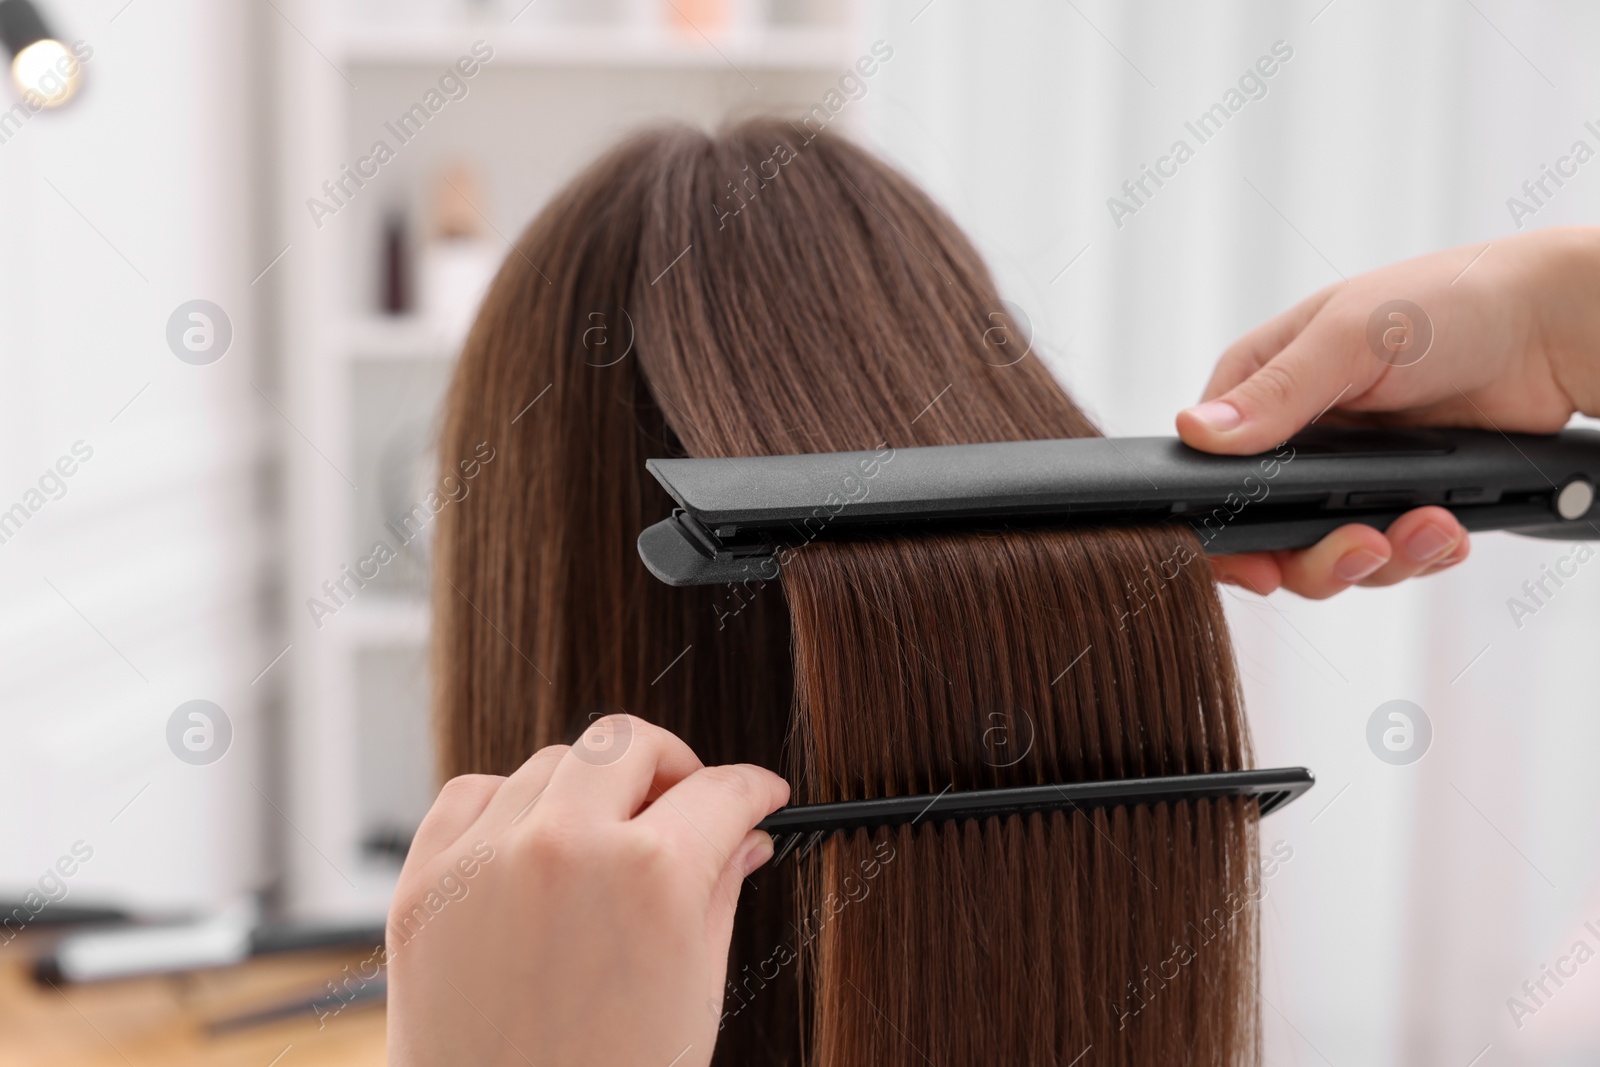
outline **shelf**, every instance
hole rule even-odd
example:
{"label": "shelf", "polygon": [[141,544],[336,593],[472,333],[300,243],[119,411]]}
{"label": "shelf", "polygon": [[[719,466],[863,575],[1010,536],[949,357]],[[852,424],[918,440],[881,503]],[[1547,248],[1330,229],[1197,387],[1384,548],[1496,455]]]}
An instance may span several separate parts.
{"label": "shelf", "polygon": [[379,358],[454,360],[464,340],[464,336],[453,336],[438,326],[418,316],[352,316],[341,325],[340,350],[346,359]]}
{"label": "shelf", "polygon": [[427,644],[430,628],[430,611],[427,601],[422,597],[375,593],[353,599],[324,621],[326,630],[352,645],[363,647],[421,646]]}
{"label": "shelf", "polygon": [[[523,226],[575,172],[641,121],[674,121],[708,129],[765,101],[768,108],[822,101],[864,50],[856,18],[763,25],[758,14],[781,7],[762,0],[727,0],[732,26],[707,38],[671,24],[671,7],[660,0],[616,0],[603,6],[626,22],[559,22],[602,8],[588,0],[549,0],[506,25],[525,0],[458,0],[451,4],[381,0],[275,0],[284,9],[281,111],[304,119],[278,130],[283,193],[295,203],[371,144],[367,133],[420,100],[479,40],[492,44],[494,55],[470,85],[470,108],[451,104],[450,118],[393,168],[386,197],[367,195],[303,255],[288,256],[283,349],[288,414],[340,467],[292,441],[284,453],[295,551],[286,586],[295,644],[279,671],[291,672],[285,749],[294,820],[316,821],[319,853],[286,844],[285,901],[297,916],[381,915],[394,873],[361,852],[372,826],[409,824],[424,812],[434,789],[428,674],[431,621],[424,545],[402,547],[386,525],[432,487],[440,412],[471,316],[448,314],[464,296],[467,259],[430,259],[428,215],[433,176],[458,159],[471,160],[494,215]],[[385,210],[407,211],[408,265],[418,313],[393,317],[378,312]],[[319,591],[367,555],[378,537],[398,549],[381,578],[336,599]],[[353,18],[344,12],[419,12],[446,8],[494,11],[497,22],[425,17],[406,22]],[[855,11],[847,0],[783,0],[782,11]],[[334,609],[308,619],[309,595]],[[495,242],[495,266],[508,253]]]}
{"label": "shelf", "polygon": [[691,29],[635,27],[515,27],[459,25],[370,26],[357,24],[345,28],[340,46],[341,58],[349,64],[448,66],[470,50],[473,41],[487,40],[495,50],[489,67],[518,66],[726,70],[841,69],[852,64],[860,47],[856,36],[841,28],[779,28],[711,34],[709,40]]}

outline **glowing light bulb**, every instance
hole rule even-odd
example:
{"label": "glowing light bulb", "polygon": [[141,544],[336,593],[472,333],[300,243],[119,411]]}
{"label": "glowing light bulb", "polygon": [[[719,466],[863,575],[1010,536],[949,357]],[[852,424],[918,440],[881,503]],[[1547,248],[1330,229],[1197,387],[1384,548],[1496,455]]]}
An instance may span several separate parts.
{"label": "glowing light bulb", "polygon": [[67,102],[75,93],[82,79],[82,65],[63,42],[47,38],[35,42],[22,49],[13,59],[12,68],[13,78],[19,91],[26,95],[31,94],[47,107],[55,107]]}
{"label": "glowing light bulb", "polygon": [[17,89],[32,110],[62,105],[75,94],[82,79],[82,61],[93,53],[79,41],[69,48],[50,31],[32,0],[0,0],[0,42],[12,56],[12,75]]}

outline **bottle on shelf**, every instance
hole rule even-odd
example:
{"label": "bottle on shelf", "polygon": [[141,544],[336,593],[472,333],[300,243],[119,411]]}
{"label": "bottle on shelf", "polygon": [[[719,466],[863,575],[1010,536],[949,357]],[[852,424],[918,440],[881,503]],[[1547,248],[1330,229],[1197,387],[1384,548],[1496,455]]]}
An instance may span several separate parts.
{"label": "bottle on shelf", "polygon": [[430,327],[453,339],[464,336],[506,251],[498,241],[486,236],[485,203],[474,168],[464,163],[455,163],[440,172],[432,189],[430,235],[420,251],[421,309]]}

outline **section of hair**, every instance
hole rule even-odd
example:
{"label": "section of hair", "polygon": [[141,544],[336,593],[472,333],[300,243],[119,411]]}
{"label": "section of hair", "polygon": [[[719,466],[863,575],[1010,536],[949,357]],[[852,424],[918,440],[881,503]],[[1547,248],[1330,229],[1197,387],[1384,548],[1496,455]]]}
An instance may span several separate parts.
{"label": "section of hair", "polygon": [[[788,614],[779,588],[746,591],[742,600],[723,590],[666,588],[642,567],[634,544],[639,530],[670,513],[671,501],[643,471],[647,457],[683,453],[640,375],[640,343],[629,315],[647,192],[660,170],[660,143],[651,137],[622,147],[572,184],[534,221],[500,269],[463,349],[452,384],[440,444],[441,465],[449,469],[486,441],[496,457],[482,467],[474,493],[439,514],[435,556],[433,669],[437,734],[443,775],[511,772],[542,746],[573,741],[594,716],[624,710],[675,731],[706,763],[746,762],[780,768],[791,705]],[[725,1018],[717,1062],[731,1064],[799,1064],[800,1023],[795,967],[772,968],[768,961],[791,940],[793,874],[762,870],[753,875],[742,894],[730,958],[730,978],[745,982],[743,998],[706,1007]]]}
{"label": "section of hair", "polygon": [[[1236,1063],[1253,1042],[1252,822],[1238,802],[1126,808],[910,828],[833,843],[810,869],[803,910],[833,917],[815,938],[816,1042],[825,1063],[1069,1063],[1092,1045],[1096,1063]],[[1125,576],[1184,549],[1183,538],[1147,530],[949,536],[927,541],[813,545],[797,556],[784,577],[794,616],[797,703],[815,797],[828,800],[1016,785],[1192,773],[1240,766],[1242,754],[1228,671],[1216,669],[1217,648],[1226,648],[1210,583],[1176,578],[1152,600],[1130,603]]]}
{"label": "section of hair", "polygon": [[[681,590],[657,584],[638,561],[632,539],[671,505],[644,473],[644,458],[875,449],[885,460],[908,445],[1087,435],[1096,432],[1027,347],[968,241],[913,184],[846,142],[760,121],[711,137],[681,129],[646,135],[599,162],[541,214],[506,262],[461,358],[441,452],[448,464],[487,438],[499,451],[480,490],[441,517],[436,648],[445,770],[507,772],[540,745],[572,738],[590,711],[621,707],[680,732],[708,763],[741,760],[786,767],[801,801],[1238,768],[1249,759],[1229,644],[1212,582],[1191,536],[1175,531],[990,531],[810,544],[793,554],[778,585]],[[1236,1064],[1259,1058],[1255,1009],[1254,812],[1235,801],[913,827],[831,839],[798,864],[759,874],[741,901],[718,1063],[1070,1063],[1092,1044],[1094,1063]]]}

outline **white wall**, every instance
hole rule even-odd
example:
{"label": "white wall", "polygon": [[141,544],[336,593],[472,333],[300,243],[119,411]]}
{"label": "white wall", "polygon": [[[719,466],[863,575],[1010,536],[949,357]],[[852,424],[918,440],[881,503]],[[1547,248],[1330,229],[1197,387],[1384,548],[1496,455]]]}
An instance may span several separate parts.
{"label": "white wall", "polygon": [[[1174,411],[1195,400],[1220,350],[1249,328],[1318,288],[1402,257],[1516,232],[1504,200],[1570,145],[1600,113],[1592,55],[1600,38],[1600,11],[1578,4],[1327,1],[1144,6],[1104,2],[987,4],[878,4],[871,35],[891,41],[896,57],[867,99],[871,140],[943,201],[976,238],[1009,295],[1033,317],[1052,366],[1113,434],[1170,433]],[[1518,631],[1504,602],[1568,546],[1486,534],[1463,566],[1410,588],[1355,592],[1329,604],[1228,595],[1261,765],[1308,764],[1320,776],[1316,790],[1263,826],[1263,842],[1288,841],[1296,855],[1274,881],[1265,911],[1268,1062],[1439,1066],[1593,1062],[1600,1045],[1600,963],[1589,964],[1518,1031],[1504,1002],[1581,937],[1599,950],[1600,894],[1593,649],[1600,634],[1600,567],[1586,568]],[[1377,705],[1395,697],[1417,701],[1436,728],[1432,750],[1409,768],[1385,765],[1366,748],[1365,722]],[[1183,128],[1280,39],[1295,53],[1218,135],[1202,145]],[[1196,155],[1119,229],[1105,202],[1181,136]],[[1534,218],[1537,226],[1595,220],[1600,209],[1600,163],[1592,163]]]}
{"label": "white wall", "polygon": [[[34,115],[0,149],[0,509],[16,504],[49,466],[81,439],[93,454],[68,481],[64,497],[47,503],[0,550],[0,898],[19,894],[80,839],[94,855],[69,882],[74,902],[106,898],[158,909],[224,901],[258,880],[260,786],[256,676],[273,656],[256,635],[262,548],[256,501],[257,428],[271,413],[253,390],[253,278],[267,262],[253,239],[253,141],[244,5],[154,0],[46,5],[58,33],[93,47],[80,96],[60,112]],[[197,298],[213,300],[230,316],[235,340],[225,357],[207,367],[180,362],[166,344],[167,318],[180,303]],[[221,705],[235,728],[231,751],[208,767],[185,764],[167,748],[166,721],[177,705],[199,697]],[[14,101],[8,78],[0,108]]]}

